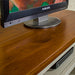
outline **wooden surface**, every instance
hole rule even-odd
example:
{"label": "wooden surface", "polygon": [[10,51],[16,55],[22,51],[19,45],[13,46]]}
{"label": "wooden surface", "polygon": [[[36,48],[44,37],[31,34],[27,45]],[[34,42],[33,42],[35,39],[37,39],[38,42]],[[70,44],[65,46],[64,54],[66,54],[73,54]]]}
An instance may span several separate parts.
{"label": "wooden surface", "polygon": [[45,29],[32,29],[24,27],[24,25],[23,24],[19,24],[8,28],[3,29],[5,28],[0,27],[0,75],[35,75],[43,69],[49,64],[67,48],[73,43],[75,42],[75,12],[73,11],[64,10],[64,11],[57,12],[50,15],[51,16],[59,17],[61,19],[62,23],[56,27]]}

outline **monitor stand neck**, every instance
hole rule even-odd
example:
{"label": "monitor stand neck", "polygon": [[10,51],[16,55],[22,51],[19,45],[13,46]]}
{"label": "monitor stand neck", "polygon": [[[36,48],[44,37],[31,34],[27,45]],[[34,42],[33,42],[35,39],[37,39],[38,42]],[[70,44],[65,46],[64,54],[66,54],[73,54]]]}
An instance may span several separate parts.
{"label": "monitor stand neck", "polygon": [[60,19],[59,19],[55,17],[48,17],[48,15],[44,15],[46,16],[39,17],[35,19],[32,20],[34,21],[27,21],[29,22],[25,23],[25,26],[32,28],[47,28],[56,26],[60,24],[61,23]]}

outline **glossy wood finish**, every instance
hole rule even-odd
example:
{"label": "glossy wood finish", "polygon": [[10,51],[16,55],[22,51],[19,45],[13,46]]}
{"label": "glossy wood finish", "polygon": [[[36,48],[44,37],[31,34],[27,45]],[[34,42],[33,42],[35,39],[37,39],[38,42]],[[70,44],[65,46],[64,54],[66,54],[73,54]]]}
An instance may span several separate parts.
{"label": "glossy wood finish", "polygon": [[0,27],[0,75],[35,75],[43,69],[49,64],[64,51],[65,51],[65,49],[69,47],[71,44],[75,42],[75,12],[73,11],[69,11],[65,10],[63,11],[59,11],[61,12],[54,13],[48,16],[55,16],[60,18],[62,22],[61,24],[56,27],[45,29],[30,29],[23,26],[23,24],[19,24],[8,28],[3,29],[5,28]]}

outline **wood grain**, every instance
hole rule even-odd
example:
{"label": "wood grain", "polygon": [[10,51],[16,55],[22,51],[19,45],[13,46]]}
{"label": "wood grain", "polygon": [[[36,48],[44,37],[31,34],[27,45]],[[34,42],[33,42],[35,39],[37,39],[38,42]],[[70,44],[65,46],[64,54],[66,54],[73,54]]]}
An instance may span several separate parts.
{"label": "wood grain", "polygon": [[35,75],[42,70],[49,64],[64,51],[65,51],[65,49],[69,47],[71,44],[75,42],[75,12],[73,11],[64,10],[64,11],[57,12],[50,15],[48,16],[52,16],[59,17],[61,19],[62,23],[59,25],[55,27],[46,29],[32,29],[24,27],[24,25],[23,24],[19,24],[8,28],[4,28],[0,27],[0,75]]}

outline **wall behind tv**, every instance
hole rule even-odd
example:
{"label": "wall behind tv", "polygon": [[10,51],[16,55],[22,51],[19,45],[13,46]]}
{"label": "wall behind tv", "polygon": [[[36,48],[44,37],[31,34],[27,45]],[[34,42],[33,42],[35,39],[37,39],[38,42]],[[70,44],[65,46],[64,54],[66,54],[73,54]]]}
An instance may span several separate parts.
{"label": "wall behind tv", "polygon": [[75,0],[69,0],[69,3],[68,10],[72,10],[75,11]]}

